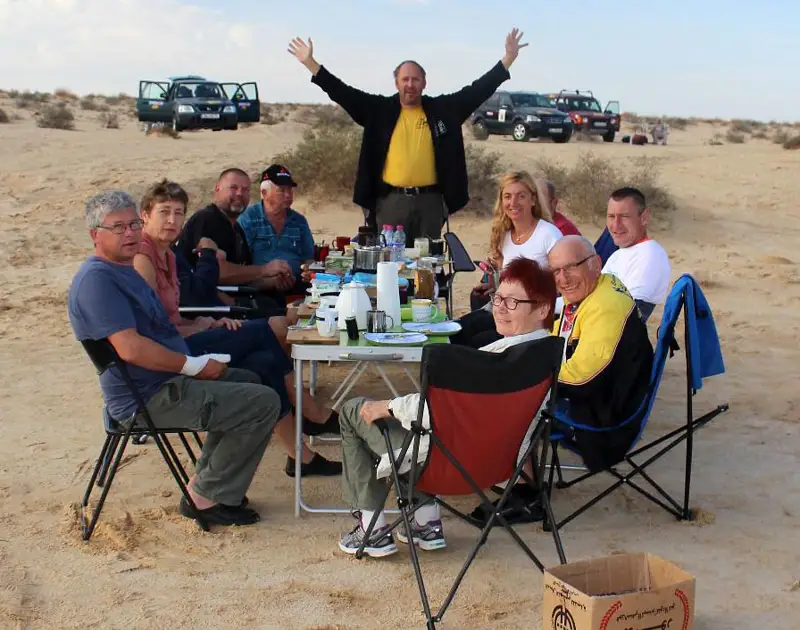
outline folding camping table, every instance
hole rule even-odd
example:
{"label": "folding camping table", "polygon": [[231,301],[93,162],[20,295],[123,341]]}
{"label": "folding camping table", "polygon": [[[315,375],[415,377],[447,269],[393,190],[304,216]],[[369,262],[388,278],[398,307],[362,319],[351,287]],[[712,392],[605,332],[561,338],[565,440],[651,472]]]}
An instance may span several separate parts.
{"label": "folding camping table", "polygon": [[[339,406],[364,372],[370,367],[376,370],[395,397],[399,395],[384,368],[384,364],[401,363],[405,373],[418,392],[421,387],[409,368],[409,364],[420,364],[424,345],[439,343],[450,343],[446,336],[430,336],[423,346],[378,346],[369,344],[361,334],[357,341],[350,340],[345,331],[340,331],[339,344],[292,344],[295,376],[297,426],[295,449],[295,516],[300,517],[301,508],[310,513],[350,513],[350,509],[338,507],[311,507],[303,501],[302,496],[300,467],[302,460],[302,416],[303,364],[307,361],[310,365],[312,388],[315,384],[317,363],[321,361],[352,364],[352,369],[331,397],[335,399],[335,409]],[[392,332],[402,332],[401,327],[395,327]]]}

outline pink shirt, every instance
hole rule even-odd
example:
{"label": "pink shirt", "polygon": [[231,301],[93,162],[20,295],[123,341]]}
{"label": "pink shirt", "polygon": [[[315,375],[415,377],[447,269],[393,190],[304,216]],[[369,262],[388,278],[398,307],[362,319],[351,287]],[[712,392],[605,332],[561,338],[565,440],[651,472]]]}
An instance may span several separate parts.
{"label": "pink shirt", "polygon": [[175,254],[168,248],[165,262],[159,254],[157,247],[147,234],[143,233],[140,245],[139,253],[147,257],[155,269],[157,287],[156,292],[167,312],[172,323],[176,324],[180,321],[179,306],[179,283],[177,271]]}

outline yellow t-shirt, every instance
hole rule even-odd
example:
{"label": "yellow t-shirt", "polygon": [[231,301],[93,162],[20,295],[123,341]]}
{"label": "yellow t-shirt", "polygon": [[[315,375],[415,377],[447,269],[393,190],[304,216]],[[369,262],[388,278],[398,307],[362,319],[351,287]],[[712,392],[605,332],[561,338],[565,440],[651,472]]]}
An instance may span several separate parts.
{"label": "yellow t-shirt", "polygon": [[432,136],[423,107],[403,107],[392,135],[383,171],[383,180],[390,185],[397,187],[428,186],[436,183],[436,171]]}

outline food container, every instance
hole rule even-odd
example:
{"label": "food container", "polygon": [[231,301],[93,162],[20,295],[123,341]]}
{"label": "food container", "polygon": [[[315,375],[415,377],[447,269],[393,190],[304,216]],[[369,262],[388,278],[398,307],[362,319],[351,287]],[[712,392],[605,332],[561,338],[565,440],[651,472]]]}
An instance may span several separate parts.
{"label": "food container", "polygon": [[379,262],[391,261],[391,250],[378,246],[372,247],[355,247],[353,253],[353,268],[355,272],[369,272],[376,273]]}

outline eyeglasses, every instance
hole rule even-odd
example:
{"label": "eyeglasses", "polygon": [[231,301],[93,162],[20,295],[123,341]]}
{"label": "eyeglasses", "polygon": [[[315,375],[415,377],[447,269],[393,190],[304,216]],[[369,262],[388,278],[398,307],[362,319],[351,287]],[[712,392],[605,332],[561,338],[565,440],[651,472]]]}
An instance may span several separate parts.
{"label": "eyeglasses", "polygon": [[95,228],[109,231],[116,235],[123,235],[128,228],[133,232],[141,231],[143,227],[143,221],[139,219],[138,220],[134,220],[127,223],[116,223],[111,226],[106,226],[100,225]]}
{"label": "eyeglasses", "polygon": [[490,298],[492,305],[496,307],[502,304],[508,311],[514,311],[520,303],[534,304],[537,302],[533,300],[522,300],[508,296],[503,296],[493,293]]}
{"label": "eyeglasses", "polygon": [[566,265],[560,268],[552,268],[550,269],[554,276],[558,276],[558,274],[563,272],[568,275],[572,273],[580,266],[590,259],[594,257],[594,254],[593,254],[577,262]]}

